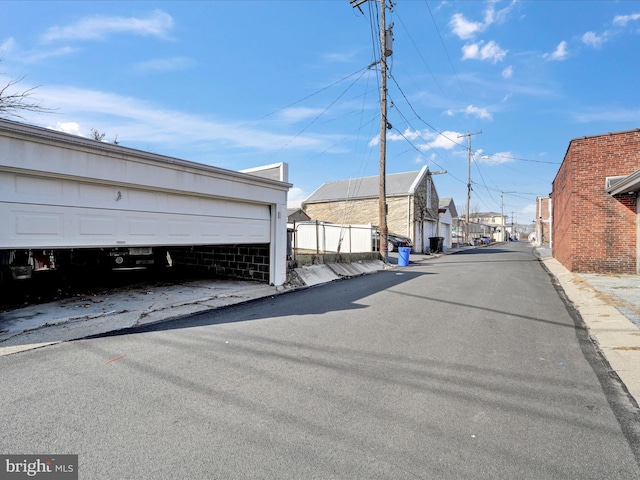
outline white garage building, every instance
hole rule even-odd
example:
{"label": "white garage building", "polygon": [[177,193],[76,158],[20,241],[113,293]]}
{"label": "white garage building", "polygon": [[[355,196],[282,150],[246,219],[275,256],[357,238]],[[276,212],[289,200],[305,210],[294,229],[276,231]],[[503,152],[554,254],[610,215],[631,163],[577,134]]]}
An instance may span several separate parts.
{"label": "white garage building", "polygon": [[280,164],[238,172],[164,156],[10,121],[0,120],[0,251],[16,249],[67,249],[162,246],[176,249],[177,261],[220,274],[253,279],[279,285],[286,281],[287,231],[287,193],[289,189],[287,164]]}

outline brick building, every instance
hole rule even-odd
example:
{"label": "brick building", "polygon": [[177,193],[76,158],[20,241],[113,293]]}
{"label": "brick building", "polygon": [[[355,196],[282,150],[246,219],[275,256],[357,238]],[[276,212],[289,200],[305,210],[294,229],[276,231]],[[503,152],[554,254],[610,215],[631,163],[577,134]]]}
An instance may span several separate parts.
{"label": "brick building", "polygon": [[538,196],[536,200],[535,232],[532,239],[536,245],[541,246],[551,245],[552,241],[551,218],[551,204],[552,206],[551,198],[547,196],[546,197]]}
{"label": "brick building", "polygon": [[578,138],[571,141],[559,170],[553,182],[552,195],[552,252],[554,257],[570,271],[589,273],[612,273],[639,274],[638,249],[637,195],[640,188],[640,129],[628,131]]}
{"label": "brick building", "polygon": [[[429,237],[438,236],[439,218],[439,198],[429,170],[426,166],[419,171],[391,174],[386,175],[387,224],[389,233],[411,238],[414,251],[425,251],[429,246]],[[313,220],[342,224],[368,224],[379,225],[379,176],[337,181],[324,183],[302,203],[302,209]]]}

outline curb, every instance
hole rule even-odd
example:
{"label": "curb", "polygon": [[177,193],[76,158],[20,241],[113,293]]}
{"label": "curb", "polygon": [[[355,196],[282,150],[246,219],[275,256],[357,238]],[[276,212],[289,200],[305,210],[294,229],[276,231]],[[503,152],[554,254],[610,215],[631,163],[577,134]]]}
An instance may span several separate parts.
{"label": "curb", "polygon": [[569,271],[553,258],[539,258],[551,276],[555,279],[573,308],[577,313],[585,326],[589,337],[597,350],[609,365],[609,369],[616,374],[637,406],[640,399],[640,347],[640,329],[635,325],[585,280]]}

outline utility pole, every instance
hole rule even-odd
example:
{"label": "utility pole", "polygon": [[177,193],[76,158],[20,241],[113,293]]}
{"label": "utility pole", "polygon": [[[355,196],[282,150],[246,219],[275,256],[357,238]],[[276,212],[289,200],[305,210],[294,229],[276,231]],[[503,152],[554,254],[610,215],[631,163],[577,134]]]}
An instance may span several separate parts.
{"label": "utility pole", "polygon": [[506,227],[504,213],[504,202],[503,198],[505,193],[508,194],[517,193],[512,191],[510,192],[501,192],[501,214],[502,234],[502,241],[504,242],[506,238],[506,233],[505,231]]}
{"label": "utility pole", "polygon": [[380,33],[381,55],[380,66],[381,64],[381,112],[380,125],[379,194],[380,247],[380,251],[384,253],[384,261],[388,264],[388,234],[387,215],[386,192],[386,144],[387,116],[387,65],[386,58],[387,54],[386,41],[386,4],[385,0],[380,0]]}
{"label": "utility pole", "polygon": [[[380,92],[381,106],[380,129],[379,178],[379,217],[380,239],[380,252],[383,253],[385,263],[388,263],[388,234],[387,215],[386,192],[386,130],[391,127],[387,120],[387,66],[386,57],[392,55],[392,41],[391,28],[387,30],[386,23],[386,0],[375,0],[380,2],[380,37],[381,55],[380,59],[381,73],[381,83]],[[368,0],[350,0],[352,7],[357,8]]]}
{"label": "utility pole", "polygon": [[457,138],[468,137],[468,177],[467,190],[466,213],[466,235],[465,242],[470,244],[469,229],[470,200],[471,192],[471,136],[474,135],[482,134],[482,130],[478,132],[465,134],[466,135],[458,135]]}
{"label": "utility pole", "polygon": [[504,209],[504,202],[503,198],[504,196],[504,192],[501,192],[501,232],[502,242],[506,241],[505,240],[505,228]]}

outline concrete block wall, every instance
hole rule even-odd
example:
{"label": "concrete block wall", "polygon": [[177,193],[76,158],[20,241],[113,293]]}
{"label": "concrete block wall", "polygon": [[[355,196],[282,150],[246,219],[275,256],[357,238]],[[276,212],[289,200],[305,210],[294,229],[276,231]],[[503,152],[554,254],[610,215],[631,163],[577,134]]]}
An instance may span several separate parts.
{"label": "concrete block wall", "polygon": [[571,141],[566,155],[553,183],[552,201],[553,215],[553,256],[570,271],[589,273],[614,273],[637,274],[637,230],[636,197],[628,195],[612,196],[606,192],[606,177],[626,176],[640,169],[640,130],[634,130],[575,139]]}
{"label": "concrete block wall", "polygon": [[234,245],[181,247],[169,249],[174,267],[210,275],[259,281],[269,283],[270,254],[269,244],[258,244],[256,245]]}

